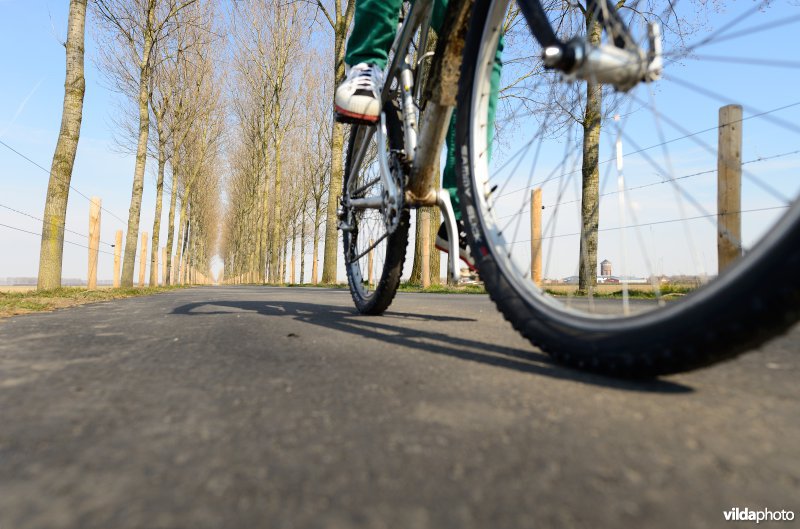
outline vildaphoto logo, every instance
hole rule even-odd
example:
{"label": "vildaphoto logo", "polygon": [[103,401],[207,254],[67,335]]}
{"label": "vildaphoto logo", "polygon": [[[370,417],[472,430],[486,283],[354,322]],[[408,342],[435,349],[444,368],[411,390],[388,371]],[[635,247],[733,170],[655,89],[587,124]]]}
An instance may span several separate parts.
{"label": "vildaphoto logo", "polygon": [[793,521],[795,516],[793,511],[785,510],[780,510],[772,511],[768,509],[754,510],[747,508],[740,508],[737,507],[723,512],[726,521],[746,521],[759,523],[763,521]]}

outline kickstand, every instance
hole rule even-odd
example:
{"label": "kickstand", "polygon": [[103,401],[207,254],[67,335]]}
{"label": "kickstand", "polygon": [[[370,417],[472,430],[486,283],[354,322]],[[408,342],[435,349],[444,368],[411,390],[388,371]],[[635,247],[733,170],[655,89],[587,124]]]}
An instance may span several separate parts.
{"label": "kickstand", "polygon": [[448,284],[457,284],[460,278],[459,264],[460,260],[459,253],[459,235],[454,212],[449,192],[443,189],[439,189],[437,193],[437,204],[443,216],[448,236],[449,255],[448,264]]}

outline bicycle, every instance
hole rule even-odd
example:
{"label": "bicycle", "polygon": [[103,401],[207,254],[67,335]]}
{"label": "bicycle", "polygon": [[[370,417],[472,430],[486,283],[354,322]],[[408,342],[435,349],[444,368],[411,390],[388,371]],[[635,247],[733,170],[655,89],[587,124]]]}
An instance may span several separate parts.
{"label": "bicycle", "polygon": [[[770,68],[793,73],[799,62],[762,57],[698,55],[698,50],[756,34],[754,50],[777,50],[767,45],[800,26],[797,11],[769,19],[770,3],[762,1],[695,43],[664,52],[661,25],[650,21],[638,31],[632,21],[642,16],[642,2],[629,3],[633,15],[627,19],[609,0],[587,1],[584,13],[590,34],[563,40],[554,28],[564,29],[570,11],[547,11],[538,0],[451,0],[431,64],[426,63],[431,0],[417,0],[400,23],[382,95],[383,113],[377,127],[354,126],[350,133],[340,214],[348,282],[357,309],[363,314],[380,314],[389,306],[399,285],[408,238],[410,208],[437,205],[442,212],[449,235],[451,257],[457,255],[454,211],[447,192],[435,190],[436,166],[451,113],[457,101],[458,195],[470,245],[488,293],[508,321],[535,345],[565,365],[618,376],[649,377],[695,369],[733,357],[788,329],[800,316],[800,202],[797,198],[800,182],[782,177],[796,172],[799,128],[792,120],[800,105],[781,77],[776,82]],[[703,136],[745,124],[756,129],[745,144],[748,154],[758,140],[758,158],[744,159],[742,198],[754,202],[735,211],[709,213],[709,173],[693,166],[718,155]],[[516,145],[492,160],[485,130],[492,61],[502,33],[522,26],[516,46],[523,51],[506,64],[530,66],[533,73],[510,87],[503,126],[518,128],[505,138]],[[774,98],[773,110],[744,104],[745,116],[719,124],[703,124],[708,108],[687,101],[690,93],[726,104],[749,95],[761,103]],[[638,300],[633,278],[626,269],[620,277],[595,277],[598,249],[610,252],[617,241],[623,268],[639,270],[654,300]],[[741,256],[717,275],[697,239],[732,245]],[[534,204],[533,186],[548,191],[552,201],[539,225],[541,235],[521,222]],[[664,284],[664,254],[658,259],[656,242],[681,255],[666,255],[669,267],[693,266],[683,277],[692,287]],[[732,96],[722,96],[706,85],[712,65],[735,64],[722,78]],[[720,215],[747,216],[744,232],[725,228]],[[600,279],[619,283],[619,300],[603,297]],[[547,277],[576,271],[578,286],[559,284]],[[768,98],[740,86],[761,81],[772,90]],[[377,253],[379,278],[374,284],[363,273]],[[608,102],[605,108],[576,115],[575,109],[588,109],[594,95]],[[585,131],[580,141],[562,131],[577,120]],[[656,95],[674,103],[668,115],[655,104]],[[669,152],[684,142],[696,144],[676,158]],[[614,218],[607,196],[617,201],[616,226],[603,219]],[[678,81],[669,71],[688,73],[698,81]],[[457,259],[450,259],[449,280],[458,279]],[[684,89],[674,100],[661,92],[674,86]],[[546,255],[543,277],[537,277],[535,261]],[[703,59],[703,70],[684,67],[696,57]],[[743,77],[740,72],[751,65],[761,76]],[[560,233],[569,206],[577,210]],[[508,26],[515,12],[525,25]],[[781,278],[777,289],[764,284],[767,279]],[[652,121],[636,123],[649,110]],[[615,180],[618,188],[610,192],[604,187]],[[675,2],[667,8],[678,18]],[[598,171],[605,164],[605,181]],[[789,161],[788,170],[777,164]]]}

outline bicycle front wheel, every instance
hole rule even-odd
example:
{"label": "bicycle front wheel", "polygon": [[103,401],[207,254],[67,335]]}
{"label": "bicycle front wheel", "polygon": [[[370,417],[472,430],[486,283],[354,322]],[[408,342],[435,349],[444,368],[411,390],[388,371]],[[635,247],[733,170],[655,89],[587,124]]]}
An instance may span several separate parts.
{"label": "bicycle front wheel", "polygon": [[[398,118],[396,107],[390,102],[385,108],[383,123],[375,126],[355,125],[351,127],[347,153],[340,225],[343,230],[345,264],[350,292],[356,307],[361,314],[378,315],[384,312],[392,302],[400,282],[408,239],[409,221],[409,210],[400,203],[390,204],[381,177],[381,156],[386,159],[395,182],[402,188],[404,176],[402,167],[395,157],[402,145],[402,126]],[[383,203],[380,207],[365,208],[350,206],[353,200],[376,200]]]}
{"label": "bicycle front wheel", "polygon": [[[520,332],[559,361],[576,367],[625,376],[651,376],[693,369],[738,355],[790,327],[800,316],[800,206],[797,199],[800,188],[800,102],[796,90],[800,64],[782,42],[790,42],[800,27],[800,7],[762,2],[704,11],[690,1],[661,10],[643,2],[623,3],[618,13],[645,50],[649,17],[663,23],[663,79],[623,93],[590,81],[567,81],[541,65],[541,48],[518,12],[522,0],[477,0],[466,45],[458,102],[459,193],[470,240],[485,286],[504,315]],[[585,12],[572,6],[548,14],[564,40],[589,31],[589,40],[613,41],[615,28],[595,29]],[[496,49],[506,32],[500,103],[494,124],[488,121]]]}

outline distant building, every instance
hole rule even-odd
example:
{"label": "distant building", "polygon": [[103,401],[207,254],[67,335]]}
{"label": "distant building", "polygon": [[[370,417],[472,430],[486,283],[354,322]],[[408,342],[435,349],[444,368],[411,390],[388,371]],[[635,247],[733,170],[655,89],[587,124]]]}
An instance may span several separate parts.
{"label": "distant building", "polygon": [[612,263],[607,260],[603,260],[600,264],[600,276],[604,277],[613,276],[612,269]]}

